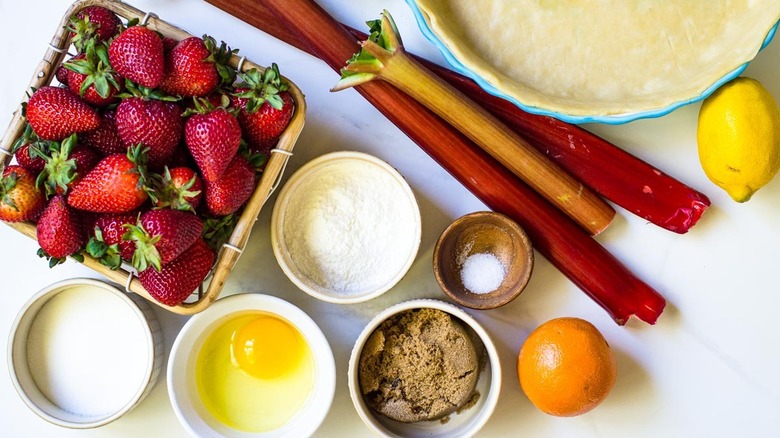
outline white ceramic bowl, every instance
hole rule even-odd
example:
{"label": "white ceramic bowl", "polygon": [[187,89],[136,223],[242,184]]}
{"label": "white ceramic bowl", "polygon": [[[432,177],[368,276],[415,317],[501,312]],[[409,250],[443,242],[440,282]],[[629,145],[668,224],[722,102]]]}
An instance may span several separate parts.
{"label": "white ceramic bowl", "polygon": [[[161,371],[163,359],[163,340],[158,320],[148,304],[144,300],[133,295],[129,295],[110,285],[93,279],[78,278],[63,281],[53,284],[40,291],[28,301],[20,311],[13,323],[9,339],[8,364],[12,382],[20,396],[30,409],[42,418],[56,425],[76,429],[92,428],[108,424],[133,409],[147,396],[154,386]],[[89,288],[89,293],[103,302],[107,301],[111,303],[111,309],[128,312],[117,320],[130,321],[127,326],[117,323],[117,329],[137,330],[142,333],[135,339],[143,338],[144,346],[137,347],[146,349],[147,357],[143,370],[137,370],[136,375],[143,376],[136,382],[129,382],[130,385],[137,385],[137,390],[124,403],[120,409],[106,414],[86,416],[68,412],[48,399],[35,383],[31,366],[37,366],[28,362],[28,342],[33,342],[30,337],[32,327],[41,309],[54,297],[82,287]],[[122,360],[131,359],[118,357],[110,359]],[[97,344],[95,349],[102,349]],[[88,320],[84,326],[90,325]],[[71,311],[78,312],[78,308]],[[118,380],[124,376],[117,376]]]}
{"label": "white ceramic bowl", "polygon": [[[251,293],[228,296],[218,300],[206,310],[193,316],[184,326],[174,342],[168,363],[167,378],[169,396],[176,415],[191,435],[201,437],[225,437],[256,438],[287,437],[294,438],[310,436],[315,432],[328,413],[335,393],[335,362],[329,343],[315,322],[305,313],[293,304],[273,296]],[[281,317],[297,328],[312,350],[315,364],[314,387],[302,407],[288,423],[278,429],[261,433],[252,433],[237,430],[225,425],[208,413],[198,394],[195,376],[196,360],[203,342],[218,326],[232,315],[248,311],[262,311]]]}
{"label": "white ceramic bowl", "polygon": [[[368,323],[359,336],[352,351],[348,367],[348,382],[350,395],[359,416],[372,432],[380,436],[414,438],[431,437],[469,437],[475,434],[487,423],[496,406],[501,388],[501,370],[498,354],[491,338],[478,322],[457,306],[442,301],[427,299],[416,299],[391,306],[378,314]],[[461,321],[478,336],[485,348],[487,359],[479,377],[476,388],[480,395],[475,405],[449,415],[449,419],[446,423],[438,420],[409,423],[399,422],[373,412],[366,404],[360,390],[358,369],[361,353],[367,339],[381,323],[394,315],[408,310],[422,308],[438,309]]]}
{"label": "white ceramic bowl", "polygon": [[[421,221],[419,208],[412,190],[404,179],[392,166],[378,158],[364,153],[347,151],[326,154],[316,158],[305,164],[292,175],[281,191],[273,209],[271,223],[271,238],[273,250],[279,265],[290,280],[303,291],[318,299],[333,303],[346,304],[363,302],[381,295],[400,281],[414,262],[420,245],[421,229]],[[398,253],[404,257],[397,266],[378,273],[371,272],[381,283],[344,292],[331,285],[326,284],[309,274],[303,264],[315,259],[311,252],[301,251],[293,252],[290,243],[303,237],[286,229],[286,218],[293,205],[302,202],[301,197],[306,196],[308,192],[307,187],[316,186],[322,180],[333,177],[329,172],[338,172],[352,165],[359,165],[363,169],[369,169],[373,178],[392,179],[393,191],[397,196],[391,201],[405,213],[398,218],[398,223],[404,224],[397,227],[409,231],[390,240],[399,243]],[[348,247],[360,244],[357,240],[351,240],[352,235],[344,241],[337,242]],[[333,271],[332,267],[321,268],[315,263],[316,269],[309,267],[309,271]],[[371,265],[365,259],[363,269]]]}

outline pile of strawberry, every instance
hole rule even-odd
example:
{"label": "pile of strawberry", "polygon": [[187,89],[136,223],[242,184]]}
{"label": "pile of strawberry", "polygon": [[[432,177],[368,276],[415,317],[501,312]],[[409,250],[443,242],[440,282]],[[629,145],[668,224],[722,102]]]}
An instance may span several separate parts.
{"label": "pile of strawberry", "polygon": [[33,91],[23,109],[28,125],[14,147],[15,163],[4,167],[0,181],[0,221],[37,221],[39,252],[54,266],[69,256],[82,259],[85,252],[115,270],[124,262],[131,263],[145,289],[160,302],[171,306],[180,304],[197,288],[212,268],[218,246],[231,231],[236,218],[253,191],[269,153],[293,116],[294,103],[275,65],[261,73],[255,69],[239,74],[226,64],[235,51],[207,36],[174,41],[132,20],[125,25],[112,11],[94,5],[80,10],[70,21],[71,41],[79,53],[60,66],[55,75],[62,86],[46,86]]}

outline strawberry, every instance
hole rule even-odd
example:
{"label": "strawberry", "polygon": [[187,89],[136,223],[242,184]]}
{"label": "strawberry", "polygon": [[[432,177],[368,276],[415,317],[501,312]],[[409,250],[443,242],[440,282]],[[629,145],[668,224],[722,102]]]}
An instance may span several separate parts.
{"label": "strawberry", "polygon": [[133,147],[125,154],[115,154],[104,158],[72,188],[68,200],[69,205],[77,209],[101,213],[120,213],[135,210],[147,200],[148,195],[145,189],[146,179],[146,160],[145,151],[138,147]]}
{"label": "strawberry", "polygon": [[210,271],[215,259],[214,253],[202,239],[198,240],[174,260],[162,267],[159,272],[154,269],[146,269],[138,275],[140,282],[151,296],[161,303],[170,306],[175,306],[180,304],[199,287]]}
{"label": "strawberry", "polygon": [[278,139],[289,123],[294,112],[294,101],[288,91],[289,87],[283,80],[275,63],[261,74],[257,69],[252,69],[245,73],[240,75],[244,83],[238,86],[233,98],[233,105],[239,109],[238,118],[248,145],[252,151],[267,154],[276,143]]}
{"label": "strawberry", "polygon": [[205,219],[204,223],[202,236],[204,240],[215,253],[218,253],[222,246],[231,237],[239,218],[237,215],[230,214],[230,215],[219,217],[210,217]]}
{"label": "strawberry", "polygon": [[87,102],[95,106],[102,107],[118,101],[117,94],[122,91],[124,79],[113,71],[109,63],[107,49],[104,44],[99,44],[86,52],[73,57],[63,65],[68,71],[67,85],[70,90],[78,94]]}
{"label": "strawberry", "polygon": [[63,65],[59,65],[61,66],[58,66],[55,72],[55,76],[57,80],[58,81],[63,85],[67,87],[68,85],[68,69],[66,69]]}
{"label": "strawberry", "polygon": [[33,220],[37,219],[41,213],[45,205],[45,198],[42,192],[37,189],[35,183],[35,175],[28,170],[18,165],[7,165],[3,171],[0,181],[0,220],[8,222],[15,222]]}
{"label": "strawberry", "polygon": [[136,223],[140,214],[137,212],[128,212],[130,213],[108,214],[99,215],[95,221],[91,231],[92,235],[89,240],[86,247],[88,254],[97,259],[103,264],[113,269],[117,269],[121,266],[122,260],[130,261],[136,248],[134,241],[122,240],[122,236],[126,233],[125,225],[132,225]]}
{"label": "strawberry", "polygon": [[125,227],[127,231],[123,236],[123,240],[135,241],[136,249],[132,257],[132,263],[139,273],[151,266],[158,271],[165,265],[171,262],[200,238],[203,227],[202,221],[195,214],[178,210],[163,209],[149,211],[143,214],[138,221],[137,225],[129,225]]}
{"label": "strawberry", "polygon": [[213,182],[219,179],[237,152],[241,142],[241,129],[236,117],[223,108],[218,108],[208,112],[195,114],[185,122],[185,142],[202,175],[204,180]]}
{"label": "strawberry", "polygon": [[163,79],[164,67],[164,51],[162,39],[156,32],[144,26],[137,25],[128,28],[117,36],[110,44],[108,53],[110,64],[118,74],[144,87],[153,88],[159,87]]}
{"label": "strawberry", "polygon": [[50,267],[64,261],[65,257],[72,255],[81,250],[85,242],[85,237],[78,212],[68,206],[65,198],[60,194],[51,199],[41,215],[37,225],[37,239],[41,249],[38,254],[50,258]]}
{"label": "strawberry", "polygon": [[190,154],[185,144],[180,144],[175,150],[170,160],[169,159],[168,167],[172,168],[177,167],[184,167],[195,168],[196,166],[193,159]]}
{"label": "strawberry", "polygon": [[22,134],[15,142],[12,149],[15,158],[18,164],[36,174],[43,170],[45,163],[44,158],[48,156],[50,147],[55,143],[50,141],[46,141],[39,139],[32,129],[28,122]]}
{"label": "strawberry", "polygon": [[155,205],[158,209],[167,207],[175,210],[194,211],[198,206],[202,198],[202,181],[196,172],[187,167],[177,167],[170,169],[166,167],[163,176],[156,182],[155,199]]}
{"label": "strawberry", "polygon": [[223,216],[231,214],[238,210],[249,198],[254,190],[255,182],[255,171],[249,161],[241,155],[236,155],[230,163],[227,169],[220,179],[214,182],[205,181],[206,191],[205,196],[206,204],[210,212],[218,216]]}
{"label": "strawberry", "polygon": [[44,86],[34,92],[25,106],[25,114],[36,135],[43,140],[61,140],[74,133],[86,132],[98,128],[100,121],[97,112],[74,93],[67,89],[50,86]]}
{"label": "strawberry", "polygon": [[127,151],[127,147],[123,145],[119,136],[116,126],[114,110],[106,110],[100,113],[100,125],[94,130],[81,134],[79,137],[80,142],[98,151],[101,155],[106,156],[117,153],[122,153]]}
{"label": "strawberry", "polygon": [[162,42],[163,40],[164,53],[167,53],[166,54],[171,50],[178,44],[178,40],[175,39],[170,37],[164,36],[163,35]]}
{"label": "strawberry", "polygon": [[180,107],[176,103],[143,97],[130,97],[123,100],[117,108],[115,118],[117,131],[122,142],[125,146],[135,145],[140,143],[149,148],[149,165],[153,168],[161,168],[168,163],[181,139],[183,127]]}
{"label": "strawberry", "polygon": [[84,52],[90,43],[97,41],[107,42],[120,31],[121,23],[116,14],[105,8],[98,6],[89,6],[82,9],[71,19],[68,27],[71,32],[72,42],[80,53]]}
{"label": "strawberry", "polygon": [[33,172],[37,173],[43,170],[45,163],[44,159],[36,153],[29,143],[25,143],[15,151],[14,156],[19,165]]}
{"label": "strawberry", "polygon": [[218,48],[214,39],[205,35],[204,38],[190,37],[180,41],[166,54],[165,67],[165,74],[160,89],[171,95],[204,97],[215,90],[221,83],[232,84],[235,79],[235,70],[227,65],[233,51],[223,42]]}
{"label": "strawberry", "polygon": [[39,187],[43,187],[47,195],[67,193],[72,186],[77,183],[81,176],[93,168],[101,158],[93,149],[77,144],[77,135],[73,134],[51,149],[49,156],[45,158],[45,167],[38,176],[36,183]]}

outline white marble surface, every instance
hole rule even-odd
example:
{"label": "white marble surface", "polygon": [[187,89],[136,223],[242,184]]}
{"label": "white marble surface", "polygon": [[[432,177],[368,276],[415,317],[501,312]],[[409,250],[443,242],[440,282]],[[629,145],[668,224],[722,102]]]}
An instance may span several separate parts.
{"label": "white marble surface", "polygon": [[[737,205],[707,180],[698,163],[695,139],[698,105],[691,105],[660,119],[640,121],[621,126],[586,126],[709,195],[714,204],[690,234],[680,236],[660,229],[619,209],[617,221],[597,239],[668,299],[668,307],[655,327],[634,321],[621,328],[541,256],[529,286],[514,303],[494,311],[469,311],[493,336],[499,350],[505,377],[497,409],[480,436],[777,436],[780,430],[780,335],[776,320],[779,303],[776,250],[780,247],[780,177],[764,188],[747,204]],[[243,292],[261,292],[280,296],[301,307],[319,323],[334,351],[338,373],[337,390],[332,410],[316,435],[327,437],[365,436],[369,433],[356,414],[347,393],[346,366],[351,347],[363,325],[384,307],[414,297],[444,298],[431,272],[431,250],[440,232],[459,215],[486,208],[482,204],[352,90],[334,94],[327,92],[337,75],[319,61],[276,40],[199,0],[134,0],[136,7],[152,11],[198,35],[206,33],[227,41],[260,64],[275,62],[305,92],[309,108],[307,122],[286,175],[312,158],[330,151],[353,149],[377,155],[395,166],[408,180],[419,200],[423,219],[422,247],[410,273],[385,296],[364,304],[341,306],[317,301],[298,291],[282,272],[271,253],[268,227],[271,203],[261,214],[247,250],[227,285],[225,295]],[[515,357],[526,335],[541,322],[560,316],[586,317],[602,331],[615,350],[619,377],[612,393],[599,408],[581,417],[562,419],[539,413],[524,396],[515,377]],[[0,126],[6,126],[67,4],[67,0],[0,1],[1,37]],[[0,378],[0,416],[3,436],[159,436],[174,437],[187,435],[173,414],[162,379],[144,404],[116,422],[96,430],[74,431],[53,426],[38,418],[20,401],[7,376]],[[51,271],[35,254],[38,245],[1,225],[0,272],[4,281],[0,291],[0,363],[6,364],[7,336],[16,313],[32,294],[54,281],[77,276],[98,276],[72,261]],[[440,61],[433,48],[421,37],[403,0],[320,0],[339,19],[357,27],[387,7],[395,16],[409,49]],[[776,43],[760,54],[746,72],[763,83],[780,100],[780,44]],[[168,350],[186,318],[159,311]]]}

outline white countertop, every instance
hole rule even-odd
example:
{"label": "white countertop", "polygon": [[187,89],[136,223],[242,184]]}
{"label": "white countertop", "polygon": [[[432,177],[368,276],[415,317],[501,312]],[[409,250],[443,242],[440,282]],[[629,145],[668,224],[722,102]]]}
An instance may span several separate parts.
{"label": "white countertop", "polygon": [[[659,119],[639,121],[620,126],[585,126],[708,195],[713,203],[698,225],[684,236],[665,231],[618,208],[618,219],[597,239],[669,301],[666,310],[654,327],[635,320],[621,328],[540,255],[530,284],[519,298],[501,309],[486,311],[468,310],[494,338],[500,354],[504,380],[497,409],[479,436],[635,436],[777,436],[780,426],[780,333],[776,320],[780,302],[777,281],[780,242],[780,177],[762,189],[746,204],[738,205],[706,178],[698,162],[695,137],[698,105],[690,105]],[[279,296],[299,306],[317,321],[332,346],[337,366],[337,389],[332,409],[316,435],[326,437],[365,436],[369,434],[351,405],[346,382],[348,356],[359,331],[376,313],[395,303],[415,297],[445,298],[432,273],[432,249],[440,233],[454,218],[486,207],[354,91],[328,92],[338,76],[323,63],[270,37],[204,2],[192,0],[133,0],[134,5],[199,35],[206,33],[228,42],[260,65],[274,63],[307,94],[307,122],[285,176],[314,157],[336,150],[356,150],[373,154],[389,162],[406,177],[419,200],[423,221],[422,244],[416,261],[404,279],[384,296],[363,304],[339,306],[318,301],[297,290],[278,267],[270,247],[269,222],[274,196],[262,211],[246,250],[222,293],[258,292]],[[606,401],[592,412],[575,418],[555,418],[541,413],[524,397],[514,373],[516,356],[527,334],[540,323],[558,316],[580,316],[597,325],[613,348],[619,365],[617,383]],[[0,126],[6,126],[69,1],[65,0],[0,1],[2,78],[0,82]],[[164,377],[140,407],[113,423],[95,430],[74,431],[47,424],[24,405],[6,375],[0,381],[0,417],[3,436],[167,436],[186,436],[169,403]],[[56,281],[77,276],[100,276],[72,261],[50,270],[35,254],[38,244],[1,225],[0,272],[4,281],[0,291],[0,363],[6,364],[7,336],[18,310],[38,290]],[[319,0],[322,5],[340,20],[359,28],[385,8],[394,15],[409,50],[441,62],[434,48],[421,36],[404,0]],[[780,45],[777,41],[758,56],[745,73],[760,80],[780,101]],[[168,351],[186,318],[158,310]]]}

